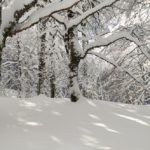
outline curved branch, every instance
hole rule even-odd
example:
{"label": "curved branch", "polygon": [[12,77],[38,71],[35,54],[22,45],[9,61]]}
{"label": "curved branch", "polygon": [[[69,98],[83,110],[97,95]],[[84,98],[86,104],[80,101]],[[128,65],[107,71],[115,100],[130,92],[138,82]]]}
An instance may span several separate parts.
{"label": "curved branch", "polygon": [[118,1],[120,0],[105,0],[105,1],[99,4],[93,8],[87,11],[80,16],[76,18],[71,21],[70,22],[68,26],[68,28],[70,28],[74,26],[78,26],[82,21],[86,19],[90,16],[97,12],[98,11],[111,6]]}
{"label": "curved branch", "polygon": [[82,0],[65,0],[67,1],[57,2],[58,3],[54,2],[49,4],[43,8],[41,8],[35,11],[24,21],[16,25],[13,30],[14,33],[18,32],[22,32],[20,31],[25,30],[38,23],[40,20],[45,19],[58,12],[72,8],[72,7],[77,4]]}
{"label": "curved branch", "polygon": [[131,35],[131,31],[129,32],[125,31],[121,31],[116,33],[115,33],[105,38],[100,36],[96,37],[95,42],[93,42],[86,47],[84,51],[85,51],[85,52],[82,58],[85,58],[89,51],[90,51],[95,48],[106,46],[112,45],[111,44],[116,42],[117,41],[121,39],[125,39],[131,41],[129,42],[134,42],[136,45],[141,46],[142,44],[139,40]]}

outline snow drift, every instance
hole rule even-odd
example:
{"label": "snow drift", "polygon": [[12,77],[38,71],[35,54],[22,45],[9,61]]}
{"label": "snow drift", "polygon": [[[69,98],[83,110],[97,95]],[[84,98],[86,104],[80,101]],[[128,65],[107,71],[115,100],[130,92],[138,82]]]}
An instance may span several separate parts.
{"label": "snow drift", "polygon": [[138,106],[128,105],[117,103],[105,102],[90,100],[83,99],[76,103],[72,103],[67,99],[50,99],[43,96],[38,97],[26,100],[22,99],[18,99],[4,98],[0,97],[0,149],[3,150],[98,150],[150,150],[150,106]]}

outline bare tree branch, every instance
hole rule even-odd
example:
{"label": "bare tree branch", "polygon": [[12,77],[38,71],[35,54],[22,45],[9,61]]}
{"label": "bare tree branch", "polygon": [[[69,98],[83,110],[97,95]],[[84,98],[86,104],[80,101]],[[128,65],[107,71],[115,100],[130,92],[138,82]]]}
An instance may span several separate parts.
{"label": "bare tree branch", "polygon": [[116,63],[115,61],[111,60],[102,54],[94,52],[88,52],[88,54],[93,55],[103,60],[116,67],[121,71],[126,73],[131,77],[137,82],[141,85],[142,85],[142,87],[146,90],[147,90],[147,86],[146,88],[145,85],[138,79],[128,70],[124,68],[123,68]]}

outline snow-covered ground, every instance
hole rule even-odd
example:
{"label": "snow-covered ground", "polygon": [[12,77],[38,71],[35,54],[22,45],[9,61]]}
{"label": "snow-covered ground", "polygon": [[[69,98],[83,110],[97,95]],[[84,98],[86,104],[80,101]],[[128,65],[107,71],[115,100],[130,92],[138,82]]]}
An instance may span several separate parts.
{"label": "snow-covered ground", "polygon": [[13,98],[14,99],[0,97],[0,150],[98,150],[96,149],[105,150],[150,150],[150,106],[140,106],[126,105],[117,103],[105,102],[91,100],[87,100],[83,99],[76,103],[72,103],[66,99],[50,99],[43,96],[38,97],[26,100],[20,100]]}

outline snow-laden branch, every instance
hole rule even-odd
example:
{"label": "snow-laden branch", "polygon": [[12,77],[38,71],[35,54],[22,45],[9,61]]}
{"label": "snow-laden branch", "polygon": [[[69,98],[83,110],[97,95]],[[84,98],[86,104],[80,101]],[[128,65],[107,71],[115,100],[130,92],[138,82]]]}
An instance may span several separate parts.
{"label": "snow-laden branch", "polygon": [[[3,5],[2,8],[2,25],[4,28],[8,26],[10,22],[14,22],[16,18],[16,14],[15,14],[18,10],[19,12],[20,10],[19,15],[23,13],[24,10],[23,10],[26,6],[29,7],[30,7],[30,5],[32,6],[38,2],[38,0],[23,0],[25,1],[19,0],[12,0],[9,4],[9,5],[5,7]],[[27,9],[26,10],[27,12]]]}
{"label": "snow-laden branch", "polygon": [[27,12],[32,8],[38,3],[38,0],[30,0],[22,1],[18,0],[14,0],[10,2],[8,6],[4,7],[3,5],[1,12],[2,11],[1,21],[2,21],[0,28],[0,45],[2,45],[2,42],[4,38],[4,36],[10,35],[11,34],[10,32],[11,28],[13,28],[20,18]]}
{"label": "snow-laden branch", "polygon": [[70,21],[69,25],[68,23],[68,28],[71,28],[73,26],[77,26],[78,25],[85,19],[92,15],[98,11],[108,7],[112,5],[118,1],[120,0],[106,0],[96,6],[94,8],[90,9],[84,13],[82,13],[82,15]]}
{"label": "snow-laden branch", "polygon": [[141,46],[142,44],[135,36],[134,38],[131,34],[131,30],[130,32],[126,31],[121,31],[116,33],[115,33],[107,37],[105,37],[97,36],[94,42],[91,43],[84,49],[85,53],[83,57],[85,57],[88,52],[93,49],[96,48],[104,46],[108,46],[113,43],[121,39],[125,39],[135,43],[136,45]]}
{"label": "snow-laden branch", "polygon": [[129,71],[129,70],[118,65],[115,61],[111,60],[104,55],[96,52],[88,52],[88,54],[93,55],[107,62],[117,68],[119,69],[117,70],[119,70],[126,73],[136,81],[140,84],[141,84],[144,89],[145,89],[146,91],[147,87],[145,87],[145,85],[136,77],[132,74],[133,73]]}
{"label": "snow-laden branch", "polygon": [[57,2],[53,2],[47,5],[43,8],[41,8],[35,11],[24,21],[16,25],[14,29],[14,32],[16,32],[29,28],[35,24],[36,24],[42,19],[50,16],[55,13],[65,10],[66,10],[72,7],[78,3],[79,2],[81,1],[79,0],[63,0],[65,1]]}

